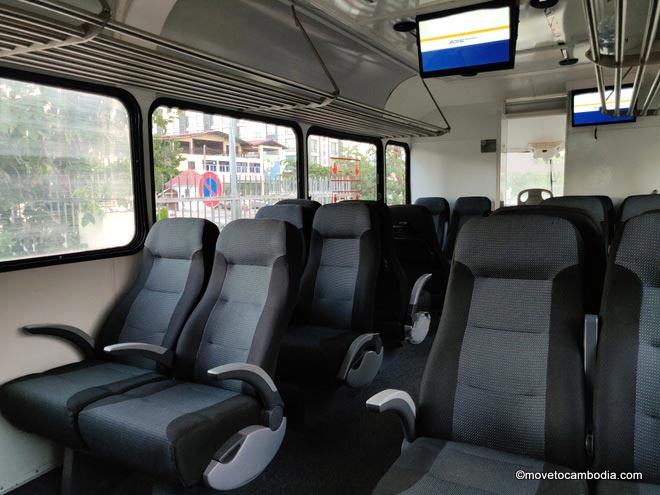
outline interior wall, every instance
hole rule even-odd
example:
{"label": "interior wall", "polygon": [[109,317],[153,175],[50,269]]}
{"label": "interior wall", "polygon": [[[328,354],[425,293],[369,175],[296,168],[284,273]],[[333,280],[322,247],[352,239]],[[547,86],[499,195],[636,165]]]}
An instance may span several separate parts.
{"label": "interior wall", "polygon": [[660,189],[660,117],[639,118],[636,123],[606,125],[597,127],[597,139],[594,138],[594,126],[573,128],[568,122],[566,150],[565,181],[565,195],[588,194],[609,195],[617,202],[632,194],[646,194],[655,189]]}
{"label": "interior wall", "polygon": [[[28,336],[18,330],[22,325],[41,323],[58,323],[72,325],[94,334],[111,306],[132,280],[142,255],[138,255],[0,273],[0,294],[2,321],[0,332],[0,384],[27,374],[44,371],[54,367],[77,361],[81,358],[71,345],[51,337]],[[12,448],[0,448],[0,493],[4,493],[60,464],[61,452],[55,445],[40,437],[17,430],[0,417],[0,445]]]}
{"label": "interior wall", "polygon": [[[418,138],[413,140],[411,150],[411,184],[412,200],[425,196],[440,196],[445,198],[452,204],[460,196],[488,196],[493,202],[497,192],[498,162],[500,142],[501,108],[499,104],[491,103],[445,108],[445,113],[452,127],[451,132],[445,136],[434,138]],[[497,139],[497,152],[481,153],[481,141],[485,139]],[[427,120],[433,116],[427,115]]]}

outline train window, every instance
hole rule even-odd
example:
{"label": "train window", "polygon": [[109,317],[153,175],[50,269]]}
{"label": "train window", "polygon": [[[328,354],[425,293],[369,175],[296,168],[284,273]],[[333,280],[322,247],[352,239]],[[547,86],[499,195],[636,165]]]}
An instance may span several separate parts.
{"label": "train window", "polygon": [[377,147],[371,143],[315,134],[310,134],[308,138],[308,190],[311,198],[323,204],[352,199],[377,200]]}
{"label": "train window", "polygon": [[233,219],[254,217],[259,207],[284,199],[297,197],[297,159],[298,139],[294,128],[224,115],[168,106],[158,106],[151,114],[155,189],[158,218],[187,217],[201,217],[214,222],[221,228]]}
{"label": "train window", "polygon": [[131,121],[127,107],[118,98],[51,85],[0,78],[0,261],[10,265],[66,259],[75,253],[86,253],[129,246],[136,237],[137,228],[134,199],[134,179],[132,165]]}
{"label": "train window", "polygon": [[407,204],[407,200],[409,176],[409,154],[406,146],[395,144],[388,144],[386,147],[385,160],[385,191],[386,203],[389,205],[396,205]]}

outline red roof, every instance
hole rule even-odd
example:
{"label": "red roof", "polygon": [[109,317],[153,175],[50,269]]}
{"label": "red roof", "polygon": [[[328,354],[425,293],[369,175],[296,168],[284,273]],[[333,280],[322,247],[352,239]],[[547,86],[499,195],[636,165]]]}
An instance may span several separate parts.
{"label": "red roof", "polygon": [[165,188],[169,188],[175,186],[183,187],[190,186],[198,187],[199,182],[202,175],[191,169],[189,169],[172,178],[172,179],[165,183]]}

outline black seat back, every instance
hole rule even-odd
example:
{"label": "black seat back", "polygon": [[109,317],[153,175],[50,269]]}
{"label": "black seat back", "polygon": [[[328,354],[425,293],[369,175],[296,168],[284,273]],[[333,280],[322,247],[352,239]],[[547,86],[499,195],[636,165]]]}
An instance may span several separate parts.
{"label": "black seat back", "polygon": [[633,217],[649,211],[660,210],[660,194],[647,194],[643,195],[635,195],[627,197],[622,203],[619,208],[617,223],[622,224]]}
{"label": "black seat back", "polygon": [[585,393],[582,351],[583,306],[581,280],[582,243],[576,228],[566,219],[536,215],[499,215],[467,222],[462,228],[457,242],[443,314],[425,369],[421,386],[417,425],[419,435],[463,442],[529,456],[577,469],[585,465]]}
{"label": "black seat back", "polygon": [[611,251],[602,305],[600,333],[597,354],[594,409],[595,461],[596,469],[607,469],[613,472],[642,472],[644,483],[660,483],[660,365],[660,353],[658,346],[660,331],[660,225],[660,212],[654,210],[629,219],[618,232]]}
{"label": "black seat back", "polygon": [[320,203],[316,201],[307,199],[282,199],[275,204],[280,205],[297,205],[302,207],[312,212],[312,218],[317,209],[321,207]]}
{"label": "black seat back", "polygon": [[[176,352],[175,377],[183,380],[218,385],[206,372],[213,367],[235,362],[255,364],[273,375],[283,333],[288,324],[296,301],[301,269],[301,240],[298,231],[288,222],[271,219],[240,219],[226,225],[218,238],[212,275],[203,297],[184,328]],[[226,384],[222,387],[240,390],[240,384]]]}
{"label": "black seat back", "polygon": [[600,200],[605,210],[608,227],[609,242],[611,240],[615,232],[616,216],[616,212],[612,198],[608,196],[604,195],[596,195],[595,197]]}
{"label": "black seat back", "polygon": [[457,237],[464,224],[473,219],[488,216],[491,211],[491,202],[489,198],[476,196],[474,197],[459,197],[454,204],[450,222],[445,250],[445,254],[447,258],[452,258]]}
{"label": "black seat back", "polygon": [[[381,252],[381,258],[376,287],[376,292],[374,306],[374,330],[379,332],[386,342],[393,341],[398,342],[404,339],[403,325],[410,293],[405,272],[398,258],[394,235],[392,214],[389,207],[383,202],[359,200],[359,202],[366,204],[372,209],[373,213],[379,224]],[[349,203],[356,202],[356,199],[342,202]]]}
{"label": "black seat back", "polygon": [[301,282],[301,293],[295,316],[297,322],[365,333],[372,330],[375,291],[381,255],[379,224],[372,209],[362,202],[341,202],[322,206],[316,213],[313,224],[308,261]]}
{"label": "black seat back", "polygon": [[585,257],[583,285],[584,291],[585,311],[590,314],[599,314],[602,293],[607,262],[607,254],[601,227],[583,210],[574,208],[546,206],[520,206],[497,209],[492,215],[542,215],[563,218],[571,222],[577,229],[583,242]]}
{"label": "black seat back", "polygon": [[302,266],[304,267],[307,258],[312,226],[314,211],[310,215],[310,210],[295,204],[277,204],[262,207],[258,210],[255,216],[256,219],[267,218],[286,221],[293,225],[299,231],[302,242]]}
{"label": "black seat back", "polygon": [[[140,269],[134,284],[121,298],[105,320],[96,339],[96,349],[99,356],[108,359],[102,348],[108,345],[129,342],[140,342],[174,348],[184,325],[202,295],[212,269],[214,248],[218,235],[218,227],[207,220],[191,218],[161,219],[152,226],[145,242]],[[142,358],[120,359],[150,369],[154,367],[153,362]]]}
{"label": "black seat back", "polygon": [[446,199],[441,197],[422,197],[415,200],[414,204],[426,207],[431,212],[437,234],[438,244],[442,247],[444,246],[448,229],[450,216],[450,206]]}
{"label": "black seat back", "polygon": [[426,207],[417,205],[399,205],[390,207],[393,223],[397,254],[405,272],[410,290],[420,275],[431,272],[432,276],[425,289],[431,294],[432,299],[431,303],[432,307],[438,310],[442,308],[449,269],[449,264],[438,244],[432,217],[430,212]]}
{"label": "black seat back", "polygon": [[607,208],[601,199],[596,196],[559,196],[544,200],[541,204],[543,206],[547,205],[558,206],[581,209],[588,213],[594,220],[601,227],[606,244],[609,244],[609,234],[610,236]]}

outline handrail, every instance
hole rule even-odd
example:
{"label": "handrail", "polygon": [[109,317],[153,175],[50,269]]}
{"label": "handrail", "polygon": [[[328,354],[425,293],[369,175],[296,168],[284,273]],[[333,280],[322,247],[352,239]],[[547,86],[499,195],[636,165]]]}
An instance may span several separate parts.
{"label": "handrail", "polygon": [[[598,92],[600,97],[602,113],[612,116],[621,116],[621,96],[624,76],[623,70],[628,61],[625,55],[626,21],[628,4],[627,0],[616,0],[615,6],[614,59],[614,110],[607,109],[607,100],[603,69],[611,65],[611,56],[606,64],[604,61],[598,43],[598,22],[596,10],[596,0],[582,0],[589,34],[590,50],[591,59],[594,64]],[[633,83],[631,102],[625,114],[629,116],[636,115],[643,116],[654,115],[658,114],[658,109],[649,109],[660,88],[660,69],[655,77],[641,110],[636,110],[636,105],[639,99],[649,61],[653,53],[653,46],[660,23],[660,0],[651,0],[638,61],[633,67],[637,67]]]}
{"label": "handrail", "polygon": [[[350,132],[387,138],[400,137],[435,136],[447,133],[449,128],[418,120],[340,96],[337,92],[318,89],[205,53],[90,12],[52,0],[19,0],[25,3],[77,21],[88,26],[103,26],[104,33],[98,33],[86,42],[67,43],[50,48],[47,54],[37,49],[5,56],[4,60],[16,66],[51,72],[104,83],[127,85],[190,101],[201,102],[235,111],[289,118],[302,122]],[[61,42],[63,37],[82,37],[80,28],[49,17],[8,6],[0,6],[0,31],[4,44],[24,45],[26,40],[36,40],[47,46],[49,40]],[[148,42],[159,49],[146,48],[144,42]],[[127,41],[127,37],[143,42],[139,44]],[[114,38],[105,32],[123,35]]]}

